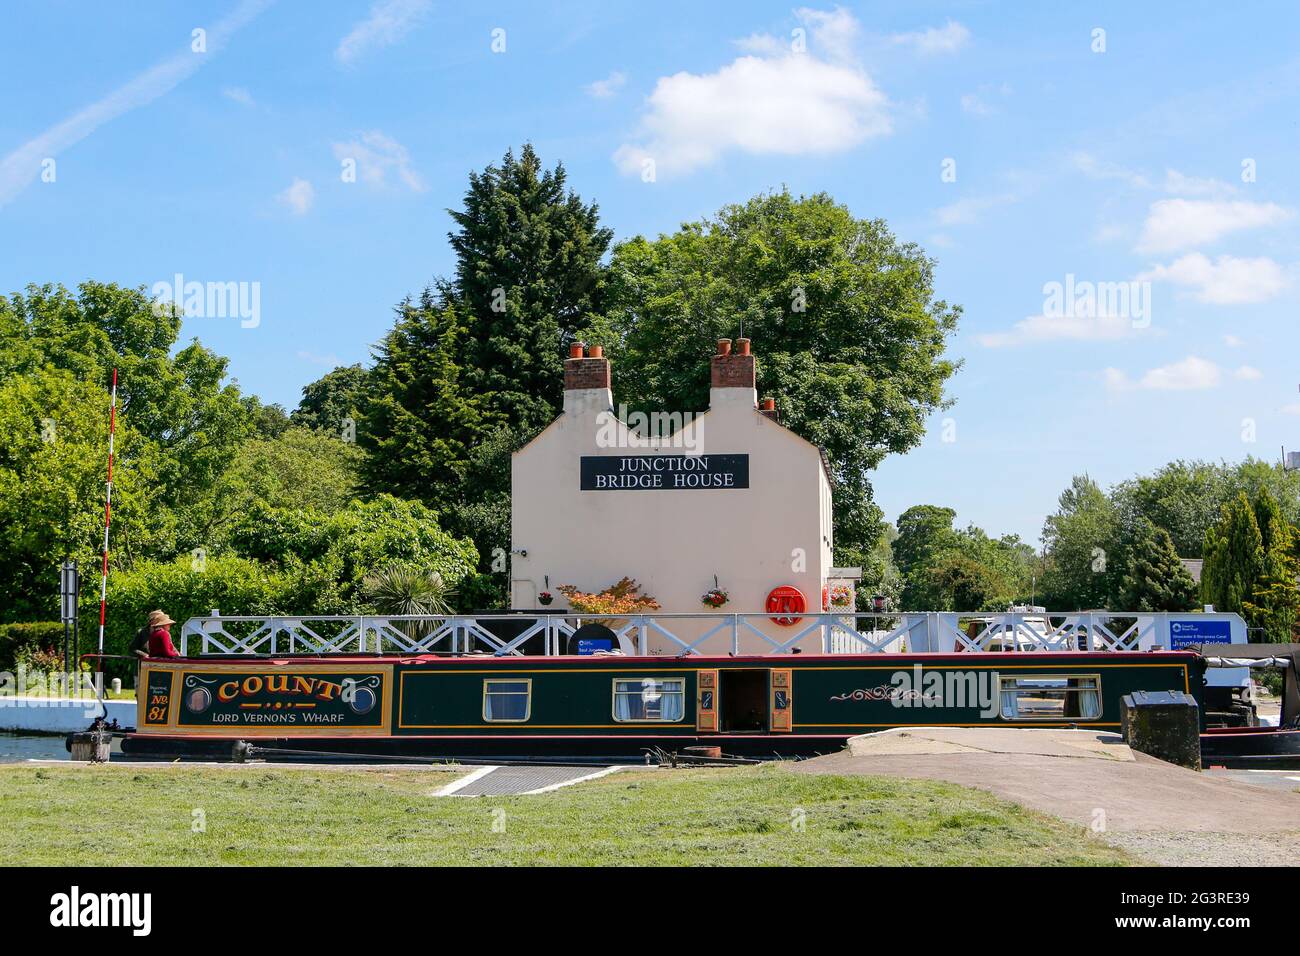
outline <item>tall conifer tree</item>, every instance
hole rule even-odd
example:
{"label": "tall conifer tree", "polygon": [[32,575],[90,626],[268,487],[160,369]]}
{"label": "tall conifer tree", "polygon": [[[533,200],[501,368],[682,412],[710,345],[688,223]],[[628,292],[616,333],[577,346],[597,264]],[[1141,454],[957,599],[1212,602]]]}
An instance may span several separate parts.
{"label": "tall conifer tree", "polygon": [[1184,611],[1195,606],[1197,595],[1196,584],[1190,573],[1179,559],[1169,533],[1143,517],[1136,529],[1135,537],[1128,550],[1125,572],[1122,579],[1120,597],[1123,610],[1161,611]]}

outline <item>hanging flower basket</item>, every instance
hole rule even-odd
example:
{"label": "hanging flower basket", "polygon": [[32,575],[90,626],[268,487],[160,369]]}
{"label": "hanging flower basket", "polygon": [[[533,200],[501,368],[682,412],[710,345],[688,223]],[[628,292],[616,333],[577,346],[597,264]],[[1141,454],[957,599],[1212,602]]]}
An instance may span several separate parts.
{"label": "hanging flower basket", "polygon": [[852,600],[852,591],[850,587],[846,585],[836,585],[830,589],[830,598],[829,603],[832,608],[846,608],[850,607]]}
{"label": "hanging flower basket", "polygon": [[714,588],[704,594],[700,599],[705,606],[713,608],[720,608],[729,602],[729,596],[727,592],[720,588]]}
{"label": "hanging flower basket", "polygon": [[538,595],[538,602],[544,606],[548,606],[553,602],[554,598],[551,592],[543,590]]}

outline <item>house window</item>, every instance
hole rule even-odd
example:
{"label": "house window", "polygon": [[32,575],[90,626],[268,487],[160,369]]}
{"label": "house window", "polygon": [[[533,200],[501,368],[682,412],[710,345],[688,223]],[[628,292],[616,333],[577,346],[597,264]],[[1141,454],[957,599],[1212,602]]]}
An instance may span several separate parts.
{"label": "house window", "polygon": [[613,715],[616,722],[673,722],[682,720],[684,715],[684,679],[635,678],[635,679],[614,679]]}
{"label": "house window", "polygon": [[483,719],[488,722],[522,722],[529,720],[531,704],[531,679],[506,680],[489,679],[484,681]]}
{"label": "house window", "polygon": [[1100,678],[1095,675],[1081,676],[1045,676],[1001,677],[1001,718],[1017,720],[1092,720],[1101,716]]}

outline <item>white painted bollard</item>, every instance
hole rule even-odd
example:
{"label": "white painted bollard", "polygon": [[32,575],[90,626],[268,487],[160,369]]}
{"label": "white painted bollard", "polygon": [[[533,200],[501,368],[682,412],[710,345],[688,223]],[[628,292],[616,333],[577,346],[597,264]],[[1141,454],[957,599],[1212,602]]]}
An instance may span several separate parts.
{"label": "white painted bollard", "polygon": [[122,687],[122,683],[120,678],[113,678],[110,685],[112,692],[116,694],[121,693]]}

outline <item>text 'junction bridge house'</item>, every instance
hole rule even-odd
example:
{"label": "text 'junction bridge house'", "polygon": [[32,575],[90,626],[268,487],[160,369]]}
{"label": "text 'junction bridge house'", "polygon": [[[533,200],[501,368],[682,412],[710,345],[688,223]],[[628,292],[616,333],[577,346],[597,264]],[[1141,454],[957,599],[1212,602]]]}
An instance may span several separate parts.
{"label": "text 'junction bridge house'", "polygon": [[[514,456],[512,464],[512,534],[511,605],[516,610],[543,610],[542,592],[552,595],[551,611],[567,607],[559,586],[572,585],[582,592],[599,592],[627,575],[662,606],[654,615],[680,638],[693,640],[717,624],[719,613],[764,613],[747,621],[782,642],[791,635],[796,611],[820,612],[833,592],[839,602],[851,602],[855,569],[832,569],[832,482],[823,450],[780,425],[773,401],[757,402],[755,358],[748,339],[722,340],[711,362],[709,409],[685,418],[672,433],[653,438],[635,419],[626,422],[616,414],[609,363],[599,346],[573,345],[564,366],[564,413]],[[732,631],[725,629],[696,648],[703,653],[728,653]],[[740,637],[741,653],[769,653],[773,646],[752,633]],[[677,654],[681,645],[649,635],[649,653]],[[716,609],[705,606],[701,597],[716,587],[728,593],[728,604]],[[811,653],[820,649],[820,638],[815,632],[797,645]],[[685,613],[696,618],[664,618]]]}

